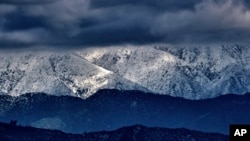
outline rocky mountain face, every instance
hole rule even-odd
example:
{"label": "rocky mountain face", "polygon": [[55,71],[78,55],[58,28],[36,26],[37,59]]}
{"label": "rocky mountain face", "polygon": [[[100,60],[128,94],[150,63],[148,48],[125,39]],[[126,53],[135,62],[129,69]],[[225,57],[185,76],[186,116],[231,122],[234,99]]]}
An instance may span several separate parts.
{"label": "rocky mountain face", "polygon": [[49,130],[41,129],[30,127],[25,127],[8,124],[0,123],[0,140],[9,141],[65,141],[69,141],[67,140],[74,141],[138,141],[136,140],[143,141],[188,141],[229,141],[229,137],[225,135],[212,133],[205,133],[191,130],[183,129],[156,128],[158,127],[151,128],[139,125],[125,127],[112,131],[106,131],[89,133],[79,134],[69,134],[56,130]]}
{"label": "rocky mountain face", "polygon": [[114,47],[95,47],[87,48],[75,51],[58,53],[36,53],[32,52],[20,53],[0,53],[0,94],[6,94],[14,96],[32,92],[42,92],[57,95],[57,94],[75,96],[83,98],[87,98],[93,94],[98,90],[103,89],[137,90],[159,94],[181,97],[188,99],[202,99],[211,98],[230,93],[239,94],[243,94],[250,91],[250,47],[245,45],[231,45],[191,46],[179,46],[163,45],[141,46],[133,46],[126,45]]}

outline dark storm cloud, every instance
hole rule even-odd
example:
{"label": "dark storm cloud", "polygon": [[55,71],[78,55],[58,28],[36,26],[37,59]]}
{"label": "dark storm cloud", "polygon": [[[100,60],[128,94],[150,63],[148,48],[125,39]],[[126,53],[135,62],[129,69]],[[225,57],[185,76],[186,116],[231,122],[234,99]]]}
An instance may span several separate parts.
{"label": "dark storm cloud", "polygon": [[125,5],[136,6],[144,6],[153,8],[159,10],[170,10],[187,9],[193,9],[196,4],[201,1],[199,0],[187,0],[183,1],[179,0],[118,0],[91,0],[91,6],[94,7],[106,7],[121,6]]}
{"label": "dark storm cloud", "polygon": [[22,15],[16,14],[9,14],[6,18],[5,22],[2,23],[2,26],[5,31],[9,31],[22,30],[27,30],[35,28],[44,27],[46,28],[47,25],[42,17],[34,17]]}
{"label": "dark storm cloud", "polygon": [[0,0],[0,4],[39,4],[46,3],[50,3],[56,0]]}
{"label": "dark storm cloud", "polygon": [[250,33],[250,13],[248,1],[230,0],[188,0],[184,1],[178,0],[140,0],[142,1],[133,0],[52,0],[0,0],[0,48],[40,46],[52,46],[57,47],[68,46],[72,47],[97,45],[98,46],[130,43],[135,44],[160,43],[183,43],[187,42],[191,43],[206,42],[221,42],[248,41]]}

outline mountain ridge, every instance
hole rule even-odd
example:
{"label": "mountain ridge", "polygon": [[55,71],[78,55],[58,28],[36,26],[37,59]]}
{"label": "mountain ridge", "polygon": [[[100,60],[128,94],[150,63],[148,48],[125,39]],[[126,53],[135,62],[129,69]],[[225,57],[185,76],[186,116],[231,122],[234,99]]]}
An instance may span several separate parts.
{"label": "mountain ridge", "polygon": [[99,89],[107,88],[124,89],[136,89],[144,91],[147,91],[147,89],[139,85],[128,80],[118,76],[112,72],[90,63],[82,58],[71,53],[61,54],[56,54],[52,53],[50,54],[40,54],[36,55],[32,54],[21,54],[21,56],[17,57],[15,55],[6,57],[2,57],[3,62],[0,65],[2,69],[0,69],[1,79],[0,86],[2,93],[9,94],[13,96],[27,93],[32,92],[43,92],[53,94],[58,94],[74,96],[85,98],[89,97]]}
{"label": "mountain ridge", "polygon": [[188,99],[203,99],[210,98],[229,93],[242,94],[246,93],[250,91],[249,81],[250,59],[249,55],[250,51],[249,46],[244,46],[236,44],[226,45],[200,46],[175,46],[162,44],[164,45],[140,46],[134,46],[128,45],[123,47],[117,46],[106,48],[90,48],[78,53],[83,57],[95,64],[112,71],[123,77],[131,80],[147,88],[155,93],[187,98]]}
{"label": "mountain ridge", "polygon": [[138,90],[157,94],[168,95],[190,99],[204,99],[211,98],[230,93],[239,94],[250,92],[250,71],[250,56],[249,58],[250,49],[246,46],[241,45],[222,45],[204,46],[182,47],[167,45],[136,46],[130,45],[119,46],[102,48],[103,47],[91,48],[86,48],[79,50],[69,52],[53,53],[35,53],[31,52],[25,53],[1,54],[0,71],[0,93],[9,94],[13,96],[33,92],[43,92],[51,94],[57,94],[74,96],[86,99],[100,89]]}

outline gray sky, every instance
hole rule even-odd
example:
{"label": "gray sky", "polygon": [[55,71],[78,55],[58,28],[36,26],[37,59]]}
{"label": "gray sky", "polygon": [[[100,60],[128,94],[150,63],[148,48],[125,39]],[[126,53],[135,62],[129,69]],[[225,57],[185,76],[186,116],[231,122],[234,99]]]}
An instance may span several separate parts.
{"label": "gray sky", "polygon": [[89,46],[99,46],[125,44],[178,43],[203,43],[238,42],[248,42],[250,35],[250,6],[248,0],[0,0],[0,48],[4,49],[11,48],[24,48],[40,46],[59,48],[69,48]]}

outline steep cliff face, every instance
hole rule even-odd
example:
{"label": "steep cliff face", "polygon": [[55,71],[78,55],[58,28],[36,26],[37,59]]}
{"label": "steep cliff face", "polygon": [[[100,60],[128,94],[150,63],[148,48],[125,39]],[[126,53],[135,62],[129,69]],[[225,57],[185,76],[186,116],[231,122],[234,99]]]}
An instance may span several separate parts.
{"label": "steep cliff face", "polygon": [[76,96],[86,98],[90,96],[100,89],[111,89],[138,90],[160,94],[182,97],[189,99],[203,99],[215,97],[220,95],[232,93],[237,94],[243,94],[250,91],[250,55],[250,46],[230,45],[192,46],[194,47],[187,46],[179,47],[167,45],[153,45],[151,46],[123,46],[99,48],[87,48],[76,51],[60,53],[35,53],[31,52],[27,53],[7,53],[1,53],[0,58],[0,93],[15,96],[31,92],[43,92],[51,94]]}
{"label": "steep cliff face", "polygon": [[187,46],[179,47],[167,45],[154,45],[152,46],[144,47],[135,46],[100,48],[93,48],[77,53],[90,62],[113,72],[124,78],[132,81],[156,93],[182,97],[189,99],[201,99],[210,98],[229,93],[242,94],[249,92],[250,88],[250,63],[250,50],[249,46],[233,45],[228,45],[196,46],[191,47]]}

